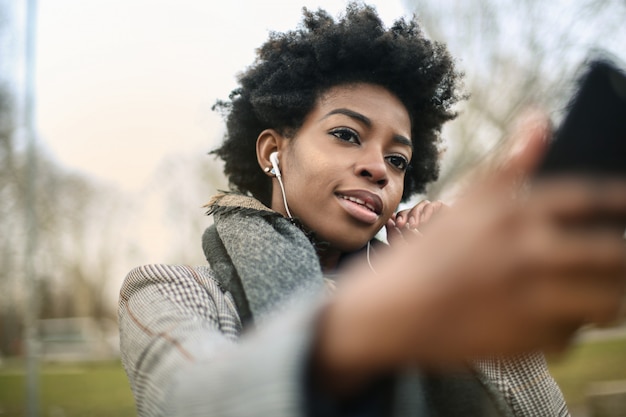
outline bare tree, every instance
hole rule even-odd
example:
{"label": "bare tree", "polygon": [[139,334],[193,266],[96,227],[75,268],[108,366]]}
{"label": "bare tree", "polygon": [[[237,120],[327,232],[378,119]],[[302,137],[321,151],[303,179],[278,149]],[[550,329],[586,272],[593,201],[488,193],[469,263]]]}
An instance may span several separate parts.
{"label": "bare tree", "polygon": [[[35,181],[38,232],[39,242],[35,257],[38,290],[42,304],[41,317],[91,316],[100,319],[115,317],[115,300],[105,291],[118,271],[114,268],[124,257],[129,245],[125,233],[128,214],[126,209],[131,199],[117,190],[61,167],[42,150],[37,150],[38,175]],[[24,194],[27,159],[23,148],[16,143],[15,116],[12,95],[5,89],[0,88],[0,235],[0,354],[18,354],[25,309],[30,307],[25,301],[25,290],[22,286],[25,232]]]}
{"label": "bare tree", "polygon": [[428,190],[431,197],[437,197],[458,180],[461,175],[490,149],[501,144],[513,119],[529,106],[539,106],[550,112],[556,122],[560,118],[560,112],[571,92],[572,82],[580,64],[592,49],[602,48],[615,54],[622,53],[626,40],[626,3],[616,0],[597,0],[544,2],[537,0],[455,0],[426,1],[406,0],[407,7],[415,11],[429,35],[436,40],[447,43],[453,55],[457,57],[459,66],[466,74],[466,89],[471,98],[459,107],[460,117],[446,128],[445,134],[450,139],[440,181]]}
{"label": "bare tree", "polygon": [[158,206],[158,216],[148,228],[149,231],[158,230],[160,226],[163,230],[162,236],[168,241],[161,247],[162,261],[169,261],[177,263],[198,264],[206,262],[201,249],[201,236],[204,230],[212,221],[204,212],[203,205],[219,190],[226,189],[226,181],[222,171],[222,164],[213,157],[199,152],[172,155],[164,160],[157,169],[142,196],[142,200],[149,201]]}

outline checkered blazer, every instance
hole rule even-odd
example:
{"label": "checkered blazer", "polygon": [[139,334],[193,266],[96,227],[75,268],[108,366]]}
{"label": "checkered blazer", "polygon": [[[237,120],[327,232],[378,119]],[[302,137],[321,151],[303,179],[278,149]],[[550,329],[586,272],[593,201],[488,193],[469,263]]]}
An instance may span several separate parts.
{"label": "checkered blazer", "polygon": [[[322,299],[303,301],[286,307],[275,320],[270,318],[256,325],[263,331],[242,331],[242,324],[233,298],[214,278],[210,267],[148,265],[134,269],[128,275],[120,292],[119,319],[122,360],[134,394],[139,416],[265,416],[280,417],[306,415],[304,392],[305,369],[314,331],[316,317],[323,304]],[[516,360],[483,362],[480,367],[483,377],[502,394],[509,408],[503,415],[526,416],[568,416],[561,392],[548,373],[543,358],[537,355]],[[426,407],[413,390],[402,398],[403,389],[400,385],[394,415],[413,416],[431,415]]]}

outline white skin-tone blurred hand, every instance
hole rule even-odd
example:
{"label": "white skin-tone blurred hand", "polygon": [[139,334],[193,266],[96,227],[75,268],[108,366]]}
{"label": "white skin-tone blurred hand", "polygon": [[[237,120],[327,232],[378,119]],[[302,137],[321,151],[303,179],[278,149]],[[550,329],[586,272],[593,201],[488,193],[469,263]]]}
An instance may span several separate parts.
{"label": "white skin-tone blurred hand", "polygon": [[[626,246],[622,234],[614,230],[572,227],[573,223],[599,212],[614,215],[626,221],[626,182],[622,180],[595,182],[588,179],[566,178],[538,181],[524,194],[512,199],[511,183],[519,183],[520,174],[531,172],[544,147],[545,125],[536,121],[526,123],[520,139],[526,145],[460,200],[431,218],[432,213],[423,216],[428,222],[428,232],[420,236],[401,234],[407,244],[393,245],[374,259],[375,274],[365,265],[357,265],[343,278],[336,295],[320,321],[316,357],[320,378],[340,384],[329,388],[346,392],[382,372],[409,366],[444,368],[484,355],[509,355],[537,349],[558,350],[566,346],[575,331],[583,324],[606,324],[617,317],[624,297],[626,282]],[[409,223],[434,203],[423,203],[402,214],[397,223]]]}

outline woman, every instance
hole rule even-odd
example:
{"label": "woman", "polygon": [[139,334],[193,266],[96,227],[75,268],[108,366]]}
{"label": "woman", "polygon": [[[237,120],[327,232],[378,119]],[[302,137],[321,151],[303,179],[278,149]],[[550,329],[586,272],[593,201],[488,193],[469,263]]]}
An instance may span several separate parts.
{"label": "woman", "polygon": [[[227,115],[227,138],[215,153],[225,161],[225,170],[235,193],[216,195],[207,206],[216,223],[202,236],[209,267],[150,265],[130,271],[120,295],[120,320],[122,357],[141,415],[286,415],[566,415],[563,399],[536,349],[559,348],[582,323],[604,322],[615,316],[624,284],[623,240],[613,235],[568,232],[561,224],[599,208],[625,213],[625,186],[617,182],[593,193],[582,181],[544,181],[518,200],[509,197],[520,172],[529,172],[541,151],[546,129],[541,123],[525,122],[523,138],[528,144],[500,172],[476,185],[471,193],[452,208],[432,215],[441,205],[426,202],[394,215],[398,205],[437,178],[439,133],[443,123],[455,117],[450,107],[459,100],[458,75],[444,46],[425,39],[416,23],[401,20],[386,30],[372,8],[352,4],[342,19],[335,21],[324,12],[307,12],[300,30],[273,35],[259,50],[257,61],[240,76],[240,87],[217,106]],[[391,246],[375,242],[374,235],[386,226]]]}

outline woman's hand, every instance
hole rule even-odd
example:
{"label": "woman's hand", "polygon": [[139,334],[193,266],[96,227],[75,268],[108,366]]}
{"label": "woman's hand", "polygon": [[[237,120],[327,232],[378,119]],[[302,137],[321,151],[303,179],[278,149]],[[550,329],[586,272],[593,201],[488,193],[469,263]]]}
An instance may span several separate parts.
{"label": "woman's hand", "polygon": [[430,220],[434,218],[436,214],[447,207],[442,201],[431,202],[428,200],[423,200],[412,208],[403,210],[399,212],[390,218],[386,225],[387,241],[392,245],[405,240],[407,236],[421,235],[423,230],[423,226],[427,224]]}
{"label": "woman's hand", "polygon": [[[418,239],[407,239],[407,244],[394,246],[375,259],[375,274],[365,265],[356,266],[342,281],[335,298],[321,320],[317,351],[320,366],[334,376],[352,376],[354,380],[364,380],[369,375],[416,364],[422,367],[444,367],[485,355],[509,355],[537,349],[562,349],[579,327],[585,324],[606,324],[618,317],[626,288],[626,244],[622,234],[613,230],[583,226],[590,216],[600,213],[626,222],[626,180],[598,181],[581,178],[557,178],[537,182],[520,194],[512,195],[512,183],[519,183],[521,173],[530,173],[544,146],[545,130],[526,127],[523,147],[493,175],[485,178],[453,206],[431,219],[427,233]],[[415,215],[419,209],[408,210]]]}

